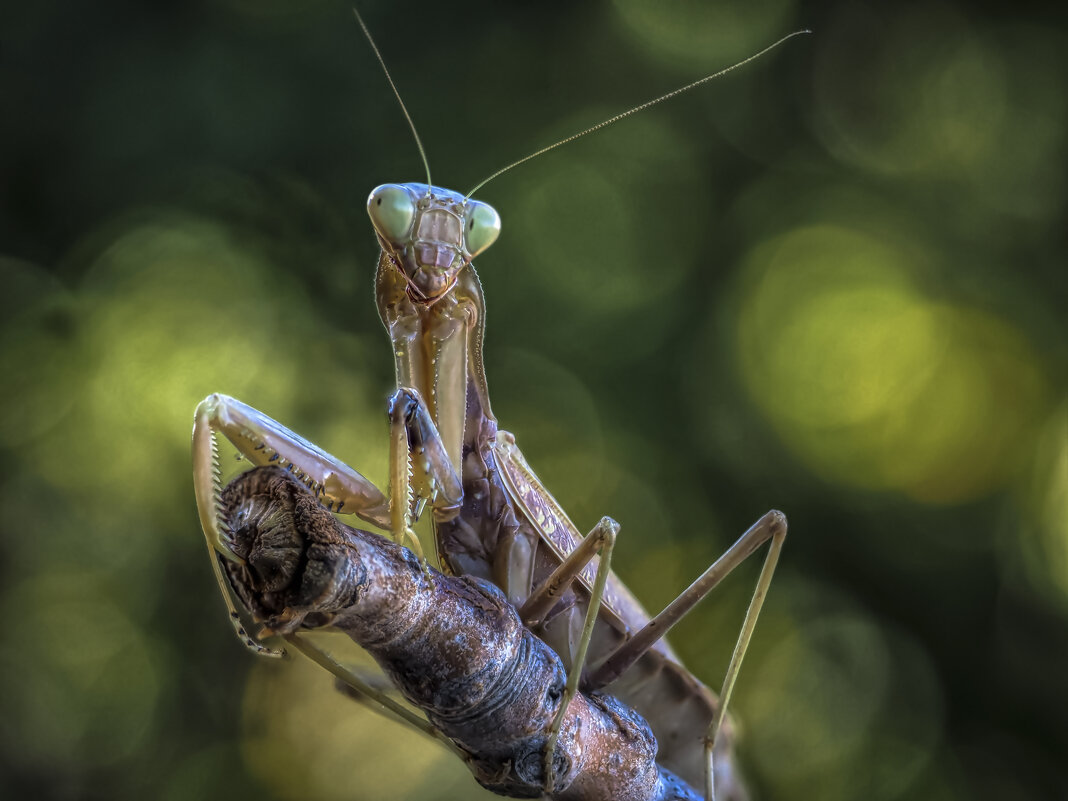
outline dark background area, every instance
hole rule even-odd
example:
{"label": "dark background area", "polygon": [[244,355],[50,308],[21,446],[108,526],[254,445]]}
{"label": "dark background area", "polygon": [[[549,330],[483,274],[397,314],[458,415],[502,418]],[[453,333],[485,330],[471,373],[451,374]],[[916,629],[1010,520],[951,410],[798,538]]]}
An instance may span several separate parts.
{"label": "dark background area", "polygon": [[[743,58],[799,27],[814,29],[732,74],[507,173],[478,193],[502,214],[502,238],[477,261],[488,303],[486,363],[494,411],[581,529],[608,513],[623,524],[615,568],[651,610],[662,607],[769,507],[786,511],[792,529],[733,703],[742,731],[738,755],[757,799],[1068,799],[1068,436],[1065,237],[1068,51],[1063,7],[948,3],[637,2],[360,4],[426,145],[435,183],[463,191],[510,160]],[[348,6],[326,1],[9,4],[0,17],[0,443],[5,469],[0,477],[0,794],[6,798],[429,799],[484,796],[458,761],[334,693],[330,677],[301,660],[258,661],[232,638],[199,534],[190,478],[189,433],[194,405],[213,390],[233,395],[270,414],[385,485],[385,401],[393,382],[389,346],[372,301],[376,245],[363,203],[376,184],[425,179],[411,135]],[[745,567],[674,632],[671,641],[697,676],[718,687],[758,569]]]}

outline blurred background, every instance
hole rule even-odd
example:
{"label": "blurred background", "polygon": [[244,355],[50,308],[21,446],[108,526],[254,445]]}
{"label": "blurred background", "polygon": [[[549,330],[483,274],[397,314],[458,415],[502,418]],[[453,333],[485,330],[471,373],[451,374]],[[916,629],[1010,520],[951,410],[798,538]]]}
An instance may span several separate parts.
{"label": "blurred background", "polygon": [[[360,3],[426,144],[436,183],[463,191],[504,164],[615,113],[737,61],[801,26],[815,30],[728,76],[508,173],[479,193],[502,213],[503,236],[478,262],[488,302],[486,361],[494,412],[583,531],[607,513],[623,524],[616,570],[652,611],[662,607],[769,507],[786,511],[792,530],[735,696],[740,760],[757,800],[1068,799],[1068,359],[1065,213],[1068,74],[1065,10],[1052,4],[924,3],[671,2],[391,3]],[[371,187],[425,175],[402,115],[346,4],[325,0],[42,3],[6,7],[0,40],[0,369],[6,388],[0,401],[0,614],[0,795],[11,799],[443,799],[488,797],[446,753],[335,694],[329,675],[299,659],[258,661],[232,637],[196,521],[188,438],[195,404],[213,390],[231,394],[270,414],[384,484],[387,448],[384,403],[393,383],[390,349],[372,302],[377,246],[363,207]],[[748,564],[673,633],[673,643],[697,676],[718,687],[759,566]]]}

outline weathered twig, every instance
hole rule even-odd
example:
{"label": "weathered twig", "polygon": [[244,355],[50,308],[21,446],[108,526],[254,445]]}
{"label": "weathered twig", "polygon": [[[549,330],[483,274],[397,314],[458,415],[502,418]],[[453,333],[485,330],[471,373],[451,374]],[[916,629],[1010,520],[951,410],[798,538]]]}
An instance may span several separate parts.
{"label": "weathered twig", "polygon": [[[245,560],[244,566],[225,561],[232,586],[252,615],[272,632],[292,638],[299,629],[332,626],[343,631],[371,654],[408,700],[424,711],[433,727],[456,745],[479,783],[502,796],[539,798],[545,785],[545,738],[560,702],[566,674],[558,656],[522,624],[513,606],[496,587],[477,579],[425,573],[411,552],[380,536],[345,526],[324,509],[308,491],[281,469],[265,467],[240,475],[223,491],[224,516],[234,531],[235,552]],[[657,742],[645,720],[610,696],[578,694],[568,708],[553,759],[554,799],[633,801],[698,800],[699,794],[655,763]]]}

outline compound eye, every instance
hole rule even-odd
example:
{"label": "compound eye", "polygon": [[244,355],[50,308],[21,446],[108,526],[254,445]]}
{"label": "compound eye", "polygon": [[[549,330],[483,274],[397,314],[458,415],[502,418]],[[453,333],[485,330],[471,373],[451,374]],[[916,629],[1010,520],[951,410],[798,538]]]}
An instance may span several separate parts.
{"label": "compound eye", "polygon": [[416,210],[416,205],[410,192],[404,186],[393,184],[378,186],[370,195],[367,205],[369,215],[377,232],[386,239],[392,242],[402,241],[411,229]]}
{"label": "compound eye", "polygon": [[491,245],[498,237],[501,227],[501,221],[497,212],[490,206],[483,203],[475,202],[470,204],[464,216],[465,222],[464,235],[466,248],[472,259]]}

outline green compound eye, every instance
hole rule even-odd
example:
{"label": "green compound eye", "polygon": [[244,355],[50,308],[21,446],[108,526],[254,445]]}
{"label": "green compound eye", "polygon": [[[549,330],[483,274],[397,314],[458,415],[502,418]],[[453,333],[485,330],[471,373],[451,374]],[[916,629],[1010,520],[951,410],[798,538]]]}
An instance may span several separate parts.
{"label": "green compound eye", "polygon": [[499,215],[492,207],[482,203],[474,202],[469,207],[464,215],[465,223],[464,233],[466,249],[472,258],[490,246],[497,238],[500,232],[501,222]]}
{"label": "green compound eye", "polygon": [[406,188],[398,185],[388,184],[380,186],[373,190],[369,197],[367,206],[369,215],[377,232],[386,239],[395,242],[403,240],[410,230],[417,206]]}

